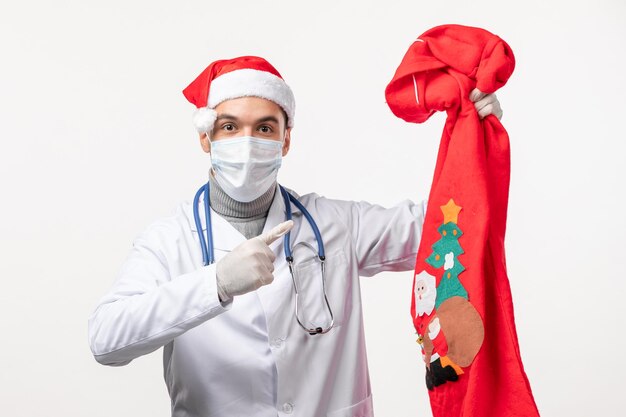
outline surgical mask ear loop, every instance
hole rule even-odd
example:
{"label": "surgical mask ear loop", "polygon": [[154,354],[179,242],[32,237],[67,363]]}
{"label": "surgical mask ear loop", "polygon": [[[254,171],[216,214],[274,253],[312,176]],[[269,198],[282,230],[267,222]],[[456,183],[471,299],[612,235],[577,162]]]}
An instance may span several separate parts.
{"label": "surgical mask ear loop", "polygon": [[215,174],[212,163],[212,156],[213,146],[213,142],[211,139],[210,133],[209,131],[205,131],[206,139],[208,140],[209,144],[209,158],[211,165],[211,166],[209,170],[209,175],[215,175]]}
{"label": "surgical mask ear loop", "polygon": [[205,132],[205,136],[209,144],[209,152],[207,153],[211,154],[213,146],[213,143],[210,136],[210,132],[208,131]]}
{"label": "surgical mask ear loop", "polygon": [[285,143],[286,143],[287,133],[287,129],[285,129],[285,133],[281,141],[281,160],[284,156],[283,154]]}

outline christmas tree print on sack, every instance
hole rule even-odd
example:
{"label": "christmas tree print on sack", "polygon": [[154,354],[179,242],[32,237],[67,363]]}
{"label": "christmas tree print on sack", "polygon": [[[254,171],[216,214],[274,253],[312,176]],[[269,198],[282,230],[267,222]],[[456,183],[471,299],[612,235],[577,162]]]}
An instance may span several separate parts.
{"label": "christmas tree print on sack", "polygon": [[438,284],[436,277],[425,271],[415,275],[415,286],[414,290],[415,310],[414,324],[418,334],[418,340],[426,366],[426,386],[430,390],[449,381],[457,381],[464,372],[462,368],[470,366],[481,346],[484,338],[484,329],[482,319],[470,301],[468,293],[458,278],[465,268],[458,259],[464,252],[458,240],[463,234],[458,225],[458,215],[463,207],[457,206],[451,198],[441,209],[444,215],[444,223],[437,229],[442,238],[432,245],[433,251],[425,262],[437,270]]}

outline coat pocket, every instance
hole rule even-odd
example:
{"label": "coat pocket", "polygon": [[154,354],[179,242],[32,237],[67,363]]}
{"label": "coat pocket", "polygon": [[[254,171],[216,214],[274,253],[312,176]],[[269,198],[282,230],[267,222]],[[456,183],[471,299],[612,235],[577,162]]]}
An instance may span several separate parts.
{"label": "coat pocket", "polygon": [[[349,316],[352,306],[352,298],[353,284],[347,259],[342,250],[326,256],[324,267],[324,282],[322,272],[322,265],[318,258],[310,255],[294,265],[294,280],[298,291],[299,317],[305,326],[314,327],[326,327],[330,324],[331,312],[335,326],[340,326]],[[330,310],[323,295],[326,294]]]}

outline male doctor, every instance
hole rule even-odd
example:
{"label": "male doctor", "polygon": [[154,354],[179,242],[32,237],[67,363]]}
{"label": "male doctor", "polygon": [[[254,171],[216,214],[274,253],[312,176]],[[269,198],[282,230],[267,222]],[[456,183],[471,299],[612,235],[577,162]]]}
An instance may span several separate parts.
{"label": "male doctor", "polygon": [[[185,201],[172,216],[155,221],[136,240],[110,292],[103,297],[89,319],[89,343],[96,361],[117,367],[163,347],[164,378],[170,395],[173,417],[296,416],[366,417],[374,415],[365,346],[359,278],[385,271],[413,270],[426,205],[407,200],[389,209],[363,202],[333,200],[314,194],[300,196],[286,188],[305,209],[287,201],[276,180],[281,161],[290,148],[295,106],[294,95],[277,70],[262,58],[250,56],[212,62],[184,91],[186,98],[198,108],[194,120],[203,150],[210,154],[209,195],[211,225],[208,229],[204,214],[204,197],[199,200],[200,225],[194,220],[194,205]],[[474,91],[472,98],[481,117],[492,113],[502,116],[497,97]],[[212,237],[211,250],[216,262],[204,266],[200,235]],[[287,231],[293,263],[290,270],[284,251]],[[318,227],[325,254],[321,259],[314,227]],[[290,208],[294,220],[284,221]],[[314,222],[306,220],[307,211]]]}

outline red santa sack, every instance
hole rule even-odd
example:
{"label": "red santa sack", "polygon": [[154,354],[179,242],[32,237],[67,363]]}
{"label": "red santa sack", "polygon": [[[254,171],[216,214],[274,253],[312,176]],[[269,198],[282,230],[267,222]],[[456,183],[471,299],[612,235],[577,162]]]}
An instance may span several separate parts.
{"label": "red santa sack", "polygon": [[447,117],[442,136],[419,250],[417,254],[411,312],[426,366],[426,381],[434,417],[481,416],[505,417],[514,416],[539,416],[521,359],[515,326],[511,293],[506,271],[504,244],[510,171],[509,135],[493,114],[481,120],[469,96],[474,87],[491,94],[505,84],[516,66],[513,52],[504,40],[482,29],[457,25],[443,25],[428,30],[411,45],[386,90],[387,102],[393,113],[407,122],[423,123],[436,111],[447,111]]}

